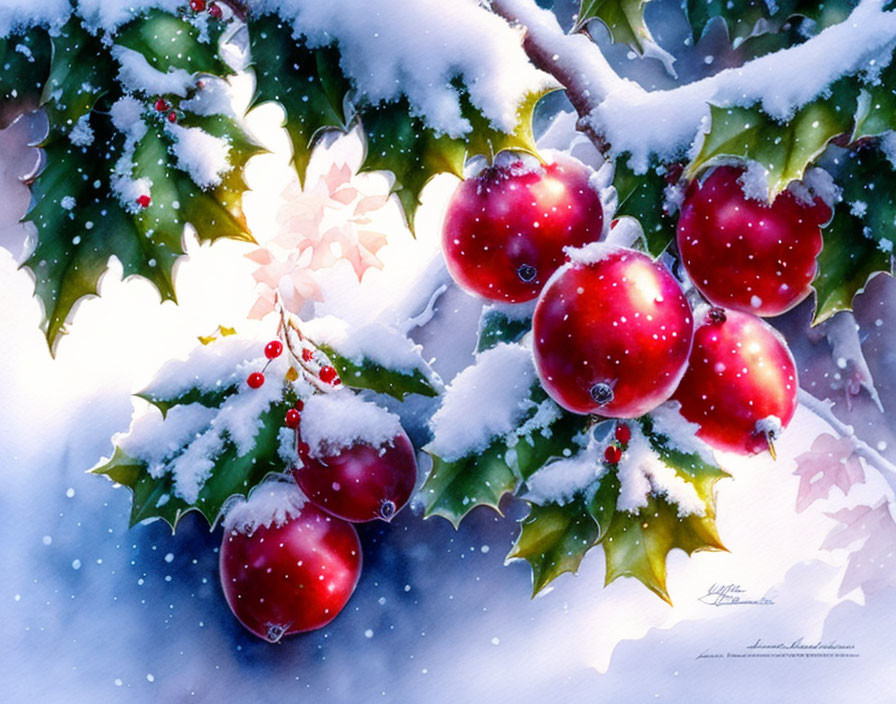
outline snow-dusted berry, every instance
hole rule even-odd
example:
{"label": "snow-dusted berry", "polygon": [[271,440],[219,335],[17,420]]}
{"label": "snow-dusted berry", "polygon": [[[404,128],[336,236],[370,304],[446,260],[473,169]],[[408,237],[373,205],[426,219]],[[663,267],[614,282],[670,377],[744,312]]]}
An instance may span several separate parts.
{"label": "snow-dusted berry", "polygon": [[300,424],[301,416],[300,412],[294,408],[290,409],[286,412],[284,422],[287,427],[292,428],[296,428]]}
{"label": "snow-dusted berry", "polygon": [[339,383],[339,379],[337,370],[334,367],[327,365],[321,368],[319,372],[319,377],[321,381],[327,384],[332,384],[334,385]]}
{"label": "snow-dusted berry", "polygon": [[151,197],[147,194],[142,194],[136,198],[136,203],[142,208],[148,208],[151,203]]}

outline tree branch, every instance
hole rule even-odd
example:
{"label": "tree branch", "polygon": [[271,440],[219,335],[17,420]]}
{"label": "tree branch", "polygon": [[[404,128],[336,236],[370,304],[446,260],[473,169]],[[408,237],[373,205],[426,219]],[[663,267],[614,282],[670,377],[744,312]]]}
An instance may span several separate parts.
{"label": "tree branch", "polygon": [[860,456],[880,472],[894,491],[896,493],[896,466],[856,435],[853,426],[844,423],[834,415],[828,402],[823,401],[801,388],[798,393],[799,403],[829,425],[843,437],[848,439],[852,444],[856,455]]}

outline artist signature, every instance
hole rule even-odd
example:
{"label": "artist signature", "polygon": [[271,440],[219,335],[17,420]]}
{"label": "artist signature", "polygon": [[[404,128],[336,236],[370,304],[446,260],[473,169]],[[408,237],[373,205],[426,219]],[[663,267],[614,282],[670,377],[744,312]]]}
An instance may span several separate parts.
{"label": "artist signature", "polygon": [[773,599],[765,596],[755,599],[748,598],[746,592],[739,584],[713,584],[704,595],[697,599],[706,604],[713,606],[746,605],[771,605],[775,603]]}

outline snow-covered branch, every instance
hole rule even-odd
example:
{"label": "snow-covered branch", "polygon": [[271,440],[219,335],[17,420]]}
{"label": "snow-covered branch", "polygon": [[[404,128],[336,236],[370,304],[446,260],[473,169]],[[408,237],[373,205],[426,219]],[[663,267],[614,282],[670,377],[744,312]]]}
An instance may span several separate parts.
{"label": "snow-covered branch", "polygon": [[839,77],[878,70],[889,63],[889,56],[896,42],[896,11],[883,11],[884,0],[863,0],[845,21],[828,28],[802,44],[754,59],[743,66],[724,70],[712,76],[670,90],[648,91],[632,81],[618,77],[595,44],[582,35],[565,35],[552,12],[538,8],[533,0],[492,0],[492,9],[509,21],[526,27],[526,50],[533,62],[563,83],[584,124],[612,146],[614,153],[630,152],[632,166],[639,171],[646,170],[650,155],[666,159],[681,158],[708,117],[710,103],[720,106],[745,106],[759,103],[772,117],[783,119],[824,92]]}
{"label": "snow-covered branch", "polygon": [[803,389],[799,389],[799,403],[829,425],[839,434],[850,441],[854,448],[855,454],[863,458],[880,472],[896,493],[896,466],[856,435],[853,426],[846,424],[835,416],[829,402],[822,401]]}

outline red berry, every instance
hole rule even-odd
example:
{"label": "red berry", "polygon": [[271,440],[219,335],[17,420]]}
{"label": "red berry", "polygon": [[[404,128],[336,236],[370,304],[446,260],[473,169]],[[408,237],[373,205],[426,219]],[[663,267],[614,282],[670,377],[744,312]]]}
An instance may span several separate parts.
{"label": "red berry", "polygon": [[215,19],[221,19],[222,15],[223,15],[221,7],[217,3],[212,3],[209,7],[208,12],[211,17]]}
{"label": "red berry", "polygon": [[338,373],[334,367],[327,365],[321,368],[319,372],[319,377],[325,384],[335,384],[339,382]]}
{"label": "red berry", "polygon": [[300,422],[301,416],[299,411],[295,409],[289,409],[285,415],[285,425],[290,428],[297,428]]}
{"label": "red berry", "polygon": [[177,120],[177,115],[174,111],[170,111],[167,116],[167,120],[171,123],[175,123]]}
{"label": "red berry", "polygon": [[308,631],[325,626],[342,610],[354,590],[360,576],[362,559],[360,542],[355,528],[350,524],[325,514],[309,502],[303,505],[299,514],[281,525],[259,526],[249,535],[237,527],[225,532],[220,551],[220,579],[227,602],[234,614],[246,628],[261,638],[275,643],[284,635]]}
{"label": "red berry", "polygon": [[190,0],[190,6],[192,10],[196,12],[200,12],[204,10],[206,6],[205,0]]}
{"label": "red berry", "polygon": [[603,223],[603,212],[599,195],[589,184],[589,170],[577,160],[565,158],[561,161],[532,169],[524,167],[521,162],[508,166],[495,166],[485,169],[479,176],[463,181],[452,196],[442,231],[443,250],[449,272],[461,286],[486,298],[514,302],[528,301],[536,297],[551,275],[564,261],[563,247],[581,245],[600,239]]}
{"label": "red berry", "polygon": [[631,439],[631,430],[628,425],[621,424],[616,426],[615,433],[615,437],[618,442],[623,446],[627,446]]}
{"label": "red berry", "polygon": [[313,358],[313,351],[309,348],[303,348],[301,353],[303,361],[310,362]]}
{"label": "red berry", "polygon": [[416,478],[416,457],[410,441],[405,433],[401,432],[388,443],[378,447],[363,443],[354,444],[337,452],[310,458],[307,451],[301,457],[303,466],[294,468],[293,474],[303,492],[314,504],[337,517],[354,522],[363,522],[377,518],[389,520],[405,505],[414,489]]}
{"label": "red berry", "polygon": [[168,110],[170,106],[168,102],[162,98],[158,98],[154,105],[155,109],[159,112],[163,112]]}
{"label": "red berry", "polygon": [[683,204],[677,230],[677,241],[683,264],[698,289],[711,303],[763,316],[773,316],[787,311],[806,297],[817,270],[816,258],[822,247],[821,225],[831,218],[831,209],[818,197],[812,205],[803,204],[789,191],[783,191],[771,204],[746,197],[740,179],[744,172],[739,168],[724,166],[716,168],[703,182],[694,181],[689,188]]}
{"label": "red berry", "polygon": [[797,404],[798,379],[795,362],[784,340],[776,330],[756,316],[740,312],[727,310],[724,322],[703,322],[697,329],[688,368],[673,398],[681,403],[681,414],[688,420],[699,425],[698,436],[715,448],[746,454],[753,454],[768,448],[767,425],[786,427],[794,415]]}
{"label": "red berry", "polygon": [[266,346],[264,350],[265,356],[269,359],[274,359],[280,356],[282,352],[283,348],[282,343],[278,340],[271,340]]}
{"label": "red berry", "polygon": [[140,207],[145,208],[149,207],[151,203],[151,198],[148,194],[144,194],[136,197],[136,202]]}
{"label": "red berry", "polygon": [[259,372],[254,372],[248,376],[247,383],[250,388],[256,389],[261,387],[265,383],[265,378],[263,374]]}
{"label": "red berry", "polygon": [[305,405],[303,399],[302,401],[301,399],[296,401],[294,405],[295,409],[300,412],[304,410]]}
{"label": "red berry", "polygon": [[614,465],[618,464],[621,459],[622,453],[621,449],[615,445],[609,445],[605,451],[604,456],[607,462]]}
{"label": "red berry", "polygon": [[534,356],[537,371],[545,390],[561,406],[576,413],[631,418],[644,414],[669,398],[684,372],[693,336],[692,313],[680,286],[666,269],[642,253],[619,247],[596,245],[593,252],[588,252],[562,268],[543,291],[536,307],[533,320]]}

